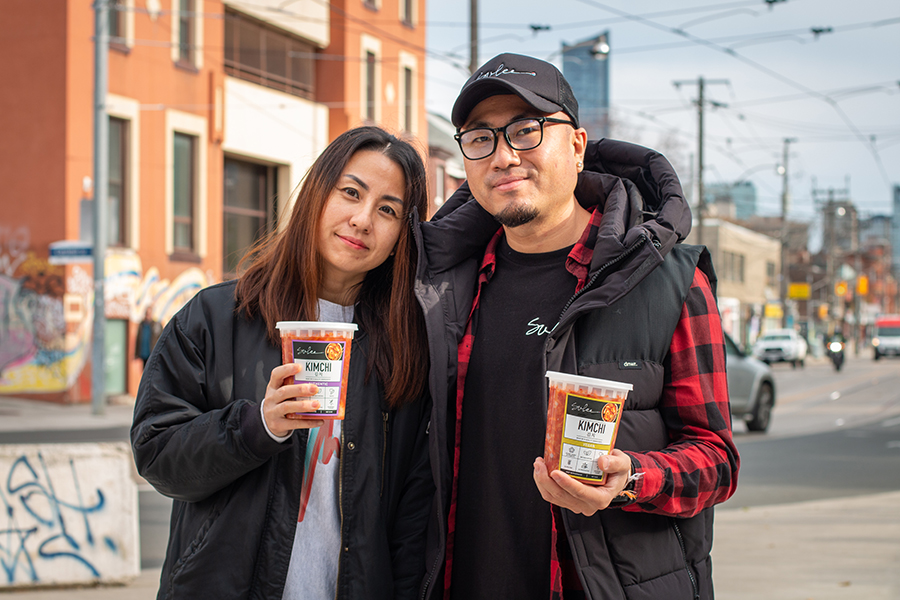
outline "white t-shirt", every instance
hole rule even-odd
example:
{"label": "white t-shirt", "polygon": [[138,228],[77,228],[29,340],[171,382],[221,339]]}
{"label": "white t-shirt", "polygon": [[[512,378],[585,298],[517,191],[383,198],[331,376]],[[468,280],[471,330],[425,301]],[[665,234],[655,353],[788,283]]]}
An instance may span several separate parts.
{"label": "white t-shirt", "polygon": [[[301,496],[301,504],[288,573],[282,598],[286,600],[333,600],[335,596],[341,543],[341,521],[339,503],[339,490],[341,434],[341,420],[326,420],[324,426],[309,431]],[[352,323],[355,307],[340,305],[319,299],[319,321]]]}

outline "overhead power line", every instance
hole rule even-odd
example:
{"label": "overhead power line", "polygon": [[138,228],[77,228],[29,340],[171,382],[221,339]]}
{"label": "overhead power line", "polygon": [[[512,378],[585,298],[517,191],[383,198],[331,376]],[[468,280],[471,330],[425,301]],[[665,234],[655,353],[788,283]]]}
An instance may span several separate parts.
{"label": "overhead power line", "polygon": [[[683,30],[660,24],[643,17],[628,13],[594,0],[577,0],[580,2],[612,13],[628,19],[668,33],[681,36],[696,44],[724,53],[749,66],[811,97],[822,101],[829,105],[872,155],[886,185],[889,189],[892,183],[876,147],[871,142],[858,128],[840,106],[836,100],[827,95],[812,89],[805,85],[737,52],[732,48],[727,48]],[[880,21],[881,24],[900,23],[900,18]]]}

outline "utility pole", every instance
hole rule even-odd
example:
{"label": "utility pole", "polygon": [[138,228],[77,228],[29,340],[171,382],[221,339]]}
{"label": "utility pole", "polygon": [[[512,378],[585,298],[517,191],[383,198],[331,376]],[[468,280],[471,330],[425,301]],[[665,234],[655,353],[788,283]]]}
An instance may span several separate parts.
{"label": "utility pole", "polygon": [[686,80],[676,81],[672,83],[679,89],[681,85],[694,84],[698,85],[698,98],[697,102],[698,114],[698,149],[697,190],[698,195],[697,202],[698,233],[697,240],[699,245],[703,245],[703,237],[705,205],[705,198],[703,172],[704,166],[704,117],[705,99],[704,97],[705,85],[710,84],[730,84],[727,79],[706,80],[701,75],[696,81]]}
{"label": "utility pole", "polygon": [[469,65],[470,73],[474,74],[480,64],[478,58],[478,0],[470,0],[470,63]]}
{"label": "utility pole", "polygon": [[[823,251],[826,255],[826,275],[827,279],[826,292],[826,301],[829,307],[830,317],[835,318],[839,316],[837,304],[838,299],[834,289],[837,282],[837,269],[843,257],[838,257],[837,231],[838,201],[835,196],[841,194],[843,204],[849,202],[849,189],[817,189],[814,182],[812,192],[814,204],[818,204],[817,194],[827,194],[827,199],[824,203],[823,208],[824,229],[823,236]],[[841,211],[845,210],[840,206]]]}
{"label": "utility pole", "polygon": [[788,325],[787,294],[790,272],[788,265],[788,223],[789,201],[789,173],[788,169],[789,153],[789,145],[797,140],[793,138],[784,138],[784,144],[782,169],[783,167],[783,186],[781,202],[781,275],[780,296],[782,308],[782,327],[787,329]]}
{"label": "utility pole", "polygon": [[94,108],[93,197],[94,212],[93,217],[94,306],[92,352],[92,414],[104,415],[106,402],[105,369],[105,260],[108,230],[107,226],[108,218],[108,118],[106,110],[106,97],[108,82],[109,9],[107,0],[95,0],[95,63]]}

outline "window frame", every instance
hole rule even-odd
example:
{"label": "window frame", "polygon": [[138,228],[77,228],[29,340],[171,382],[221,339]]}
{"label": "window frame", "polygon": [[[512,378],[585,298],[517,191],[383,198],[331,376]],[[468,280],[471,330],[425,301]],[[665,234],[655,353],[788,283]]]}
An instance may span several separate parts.
{"label": "window frame", "polygon": [[[222,240],[223,278],[233,277],[237,275],[236,269],[231,269],[228,264],[227,243],[227,229],[225,221],[228,215],[250,216],[261,217],[265,220],[263,229],[251,243],[240,251],[242,255],[263,235],[276,231],[279,225],[278,184],[278,173],[280,166],[264,162],[249,160],[243,157],[234,155],[225,155],[223,161],[223,194],[222,203],[223,235]],[[227,187],[225,180],[228,161],[250,165],[258,169],[257,176],[262,175],[264,189],[261,192],[263,199],[259,209],[254,209],[232,206],[227,203]],[[235,263],[236,268],[239,259]]]}
{"label": "window frame", "polygon": [[[206,118],[196,115],[168,108],[165,113],[166,117],[165,137],[166,141],[165,206],[165,251],[172,261],[199,262],[208,255],[208,235],[207,231],[208,209],[207,191],[208,187],[208,123]],[[194,247],[189,253],[180,248],[176,248],[174,242],[174,170],[174,137],[175,133],[196,137],[192,158],[195,176],[192,184],[193,208],[191,233]]]}
{"label": "window frame", "polygon": [[[267,25],[262,22],[231,10],[226,10],[224,32],[225,50],[223,63],[225,74],[307,99],[314,100],[315,94],[316,63],[316,49],[314,45],[303,39]],[[260,42],[257,47],[259,51],[259,66],[254,66],[242,60],[241,30],[251,30],[259,36]],[[284,57],[286,74],[281,75],[268,68],[268,59],[267,44],[269,40],[283,43],[285,48]],[[301,76],[305,73],[309,76],[305,79]],[[300,73],[298,77],[293,76],[295,72]]]}
{"label": "window frame", "polygon": [[[196,253],[195,217],[196,211],[196,182],[198,174],[196,165],[197,145],[197,137],[188,133],[175,131],[170,141],[173,146],[173,172],[172,195],[172,213],[173,233],[172,238],[173,254],[191,255]],[[176,141],[181,138],[187,140],[189,145],[188,150],[190,160],[188,167],[188,185],[186,202],[188,215],[175,214],[175,206],[177,200],[175,188],[178,180],[177,173],[179,166],[175,149]],[[178,225],[187,225],[189,241],[187,246],[178,246],[176,231]]]}
{"label": "window frame", "polygon": [[[109,0],[109,24],[108,29],[110,49],[126,54],[128,54],[134,45],[134,0]],[[117,35],[113,35],[113,24],[114,20],[118,29]]]}
{"label": "window frame", "polygon": [[416,0],[398,0],[398,7],[399,11],[398,16],[402,24],[410,28],[415,28],[418,9]]}
{"label": "window frame", "polygon": [[[172,0],[171,23],[171,57],[176,66],[192,71],[198,71],[203,65],[203,16],[198,9],[198,0]],[[190,29],[187,33],[190,54],[187,58],[182,55],[182,30],[186,23]],[[182,2],[186,3],[188,10],[184,10]]]}
{"label": "window frame", "polygon": [[[400,91],[400,99],[398,103],[398,128],[414,135],[418,135],[418,106],[419,102],[418,85],[418,62],[415,56],[405,51],[400,51],[398,63],[398,80]],[[406,75],[409,72],[408,89]]]}
{"label": "window frame", "polygon": [[[382,119],[382,104],[380,94],[382,87],[382,49],[381,40],[367,34],[362,34],[360,38],[360,119],[366,123],[379,123]],[[371,81],[372,101],[370,106],[368,93],[370,80],[368,54],[373,55],[372,70],[373,76]]]}
{"label": "window frame", "polygon": [[115,118],[126,122],[127,128],[127,138],[125,170],[126,187],[124,193],[126,200],[123,210],[125,218],[124,233],[124,246],[139,250],[140,244],[140,230],[138,217],[140,204],[140,104],[137,100],[113,94],[106,94],[106,111],[109,118]]}
{"label": "window frame", "polygon": [[[113,179],[112,158],[114,149],[118,146],[120,157],[119,161],[121,172],[119,178],[118,185],[121,191],[118,195],[118,227],[114,225],[111,218],[107,223],[108,227],[107,238],[109,247],[128,247],[129,241],[128,223],[129,219],[129,171],[130,153],[129,134],[130,124],[128,120],[108,114],[109,128],[109,146],[107,176],[107,199],[110,204],[113,197],[110,189],[114,183]],[[120,128],[118,138],[114,145],[112,137],[114,122]],[[118,230],[115,242],[112,235],[112,231],[114,227]],[[112,215],[112,206],[107,214]]]}

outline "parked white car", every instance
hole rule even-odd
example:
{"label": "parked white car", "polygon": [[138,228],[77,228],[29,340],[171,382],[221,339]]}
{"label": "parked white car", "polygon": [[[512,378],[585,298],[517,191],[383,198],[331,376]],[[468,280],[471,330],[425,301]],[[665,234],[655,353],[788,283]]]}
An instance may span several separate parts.
{"label": "parked white car", "polygon": [[776,362],[790,362],[795,369],[798,365],[803,368],[808,351],[808,345],[805,339],[792,329],[779,329],[768,331],[758,338],[753,347],[753,356],[758,359],[768,364]]}

